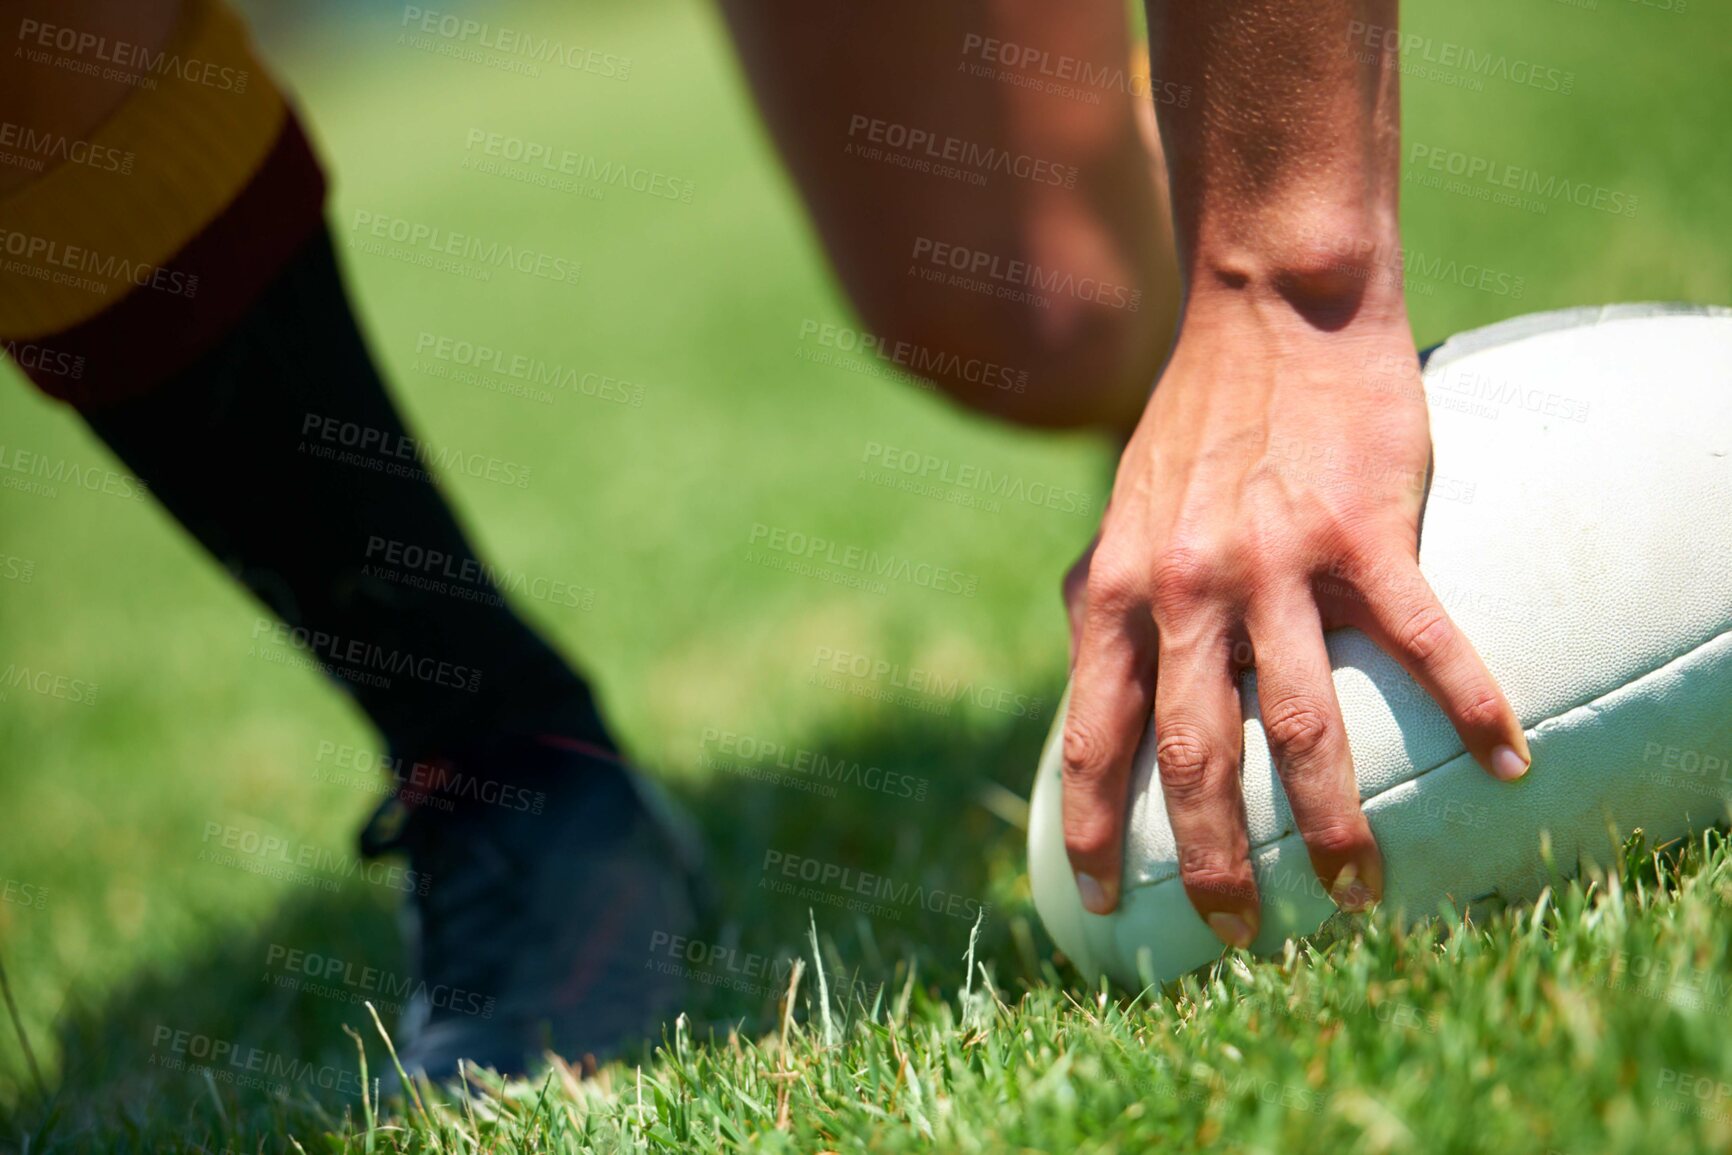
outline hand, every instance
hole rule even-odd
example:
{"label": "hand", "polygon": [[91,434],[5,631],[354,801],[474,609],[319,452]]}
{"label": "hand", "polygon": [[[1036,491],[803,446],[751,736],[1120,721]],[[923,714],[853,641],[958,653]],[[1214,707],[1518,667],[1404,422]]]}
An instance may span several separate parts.
{"label": "hand", "polygon": [[1519,723],[1495,681],[1428,586],[1417,565],[1418,528],[1430,455],[1428,417],[1405,312],[1322,324],[1279,298],[1214,304],[1185,321],[1171,359],[1123,456],[1100,535],[1065,581],[1073,628],[1074,682],[1064,738],[1064,822],[1066,846],[1085,908],[1107,914],[1118,904],[1129,771],[1153,708],[1159,776],[1178,849],[1181,880],[1194,906],[1223,942],[1246,947],[1258,932],[1259,910],[1239,781],[1242,729],[1237,676],[1255,664],[1263,724],[1281,780],[1316,873],[1341,907],[1359,910],[1382,897],[1383,865],[1364,815],[1323,638],[1326,628],[1357,626],[1400,662],[1445,711],[1479,764],[1502,780],[1521,777],[1532,759]]}

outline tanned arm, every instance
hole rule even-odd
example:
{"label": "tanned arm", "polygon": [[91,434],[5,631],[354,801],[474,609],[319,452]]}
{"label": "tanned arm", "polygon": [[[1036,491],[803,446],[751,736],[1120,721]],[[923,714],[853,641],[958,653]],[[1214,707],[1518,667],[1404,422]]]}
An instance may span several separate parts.
{"label": "tanned arm", "polygon": [[1366,26],[1396,27],[1397,0],[1148,0],[1154,75],[1197,94],[1187,107],[1159,106],[1185,297],[1174,350],[1123,457],[1086,582],[1064,755],[1066,842],[1085,907],[1102,914],[1119,901],[1123,822],[1132,761],[1153,711],[1159,776],[1179,849],[1181,879],[1195,907],[1225,943],[1247,946],[1260,924],[1239,780],[1242,734],[1238,674],[1255,665],[1262,723],[1296,821],[1321,881],[1342,907],[1360,909],[1382,896],[1383,865],[1364,816],[1323,639],[1326,628],[1357,626],[1398,659],[1443,708],[1480,764],[1501,779],[1519,778],[1531,760],[1518,720],[1493,678],[1428,586],[1417,565],[1418,528],[1430,452],[1427,414],[1398,271],[1399,104],[1396,54],[1366,45]]}

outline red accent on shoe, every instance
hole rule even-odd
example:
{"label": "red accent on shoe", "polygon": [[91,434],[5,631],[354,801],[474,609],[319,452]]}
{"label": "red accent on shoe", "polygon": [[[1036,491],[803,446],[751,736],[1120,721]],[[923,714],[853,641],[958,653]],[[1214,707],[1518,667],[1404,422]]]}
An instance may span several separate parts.
{"label": "red accent on shoe", "polygon": [[601,759],[622,766],[627,766],[628,762],[616,752],[592,743],[559,735],[545,734],[537,736],[537,741],[544,745]]}

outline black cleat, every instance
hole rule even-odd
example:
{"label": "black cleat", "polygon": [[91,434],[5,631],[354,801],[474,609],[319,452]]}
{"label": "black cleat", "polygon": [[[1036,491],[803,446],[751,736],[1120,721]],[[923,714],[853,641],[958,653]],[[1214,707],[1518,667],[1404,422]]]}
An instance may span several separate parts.
{"label": "black cleat", "polygon": [[415,888],[402,909],[417,984],[394,1037],[405,1071],[440,1082],[458,1075],[458,1061],[514,1075],[530,1072],[549,1050],[575,1063],[589,1056],[598,1062],[661,1036],[661,1027],[679,1011],[686,990],[681,980],[647,964],[653,934],[689,935],[696,926],[698,842],[668,802],[611,752],[561,738],[513,739],[418,771],[443,777],[440,793],[389,800],[361,832],[361,852],[370,856],[401,850],[407,854]]}

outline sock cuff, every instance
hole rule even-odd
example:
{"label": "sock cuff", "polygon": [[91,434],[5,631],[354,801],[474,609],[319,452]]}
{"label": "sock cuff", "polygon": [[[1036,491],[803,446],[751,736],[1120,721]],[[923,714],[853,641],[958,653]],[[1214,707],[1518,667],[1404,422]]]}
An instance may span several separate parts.
{"label": "sock cuff", "polygon": [[242,315],[289,257],[322,225],[324,178],[292,111],[252,51],[244,23],[220,0],[186,0],[176,32],[159,55],[118,44],[97,49],[135,90],[89,138],[83,164],[67,158],[0,200],[0,343],[39,388],[83,408],[146,392],[203,353]]}

